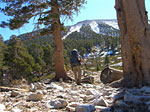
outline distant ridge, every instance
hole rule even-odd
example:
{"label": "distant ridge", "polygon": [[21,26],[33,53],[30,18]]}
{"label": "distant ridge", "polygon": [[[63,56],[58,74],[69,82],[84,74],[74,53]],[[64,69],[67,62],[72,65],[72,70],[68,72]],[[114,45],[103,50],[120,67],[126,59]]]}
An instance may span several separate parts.
{"label": "distant ridge", "polygon": [[[115,19],[96,19],[92,20],[87,20],[81,21],[73,25],[66,26],[67,30],[67,32],[63,32],[62,35],[63,33],[63,37],[61,38],[66,39],[67,37],[68,36],[74,32],[80,32],[80,30],[82,27],[86,27],[91,29],[94,32],[98,34],[112,36],[112,37],[117,36],[121,35],[120,34],[120,33],[117,20]],[[42,29],[35,31],[26,33],[24,34],[19,35],[18,38],[23,39],[21,40],[25,40],[33,37],[39,37],[39,36],[40,32],[41,31],[43,30]],[[45,37],[50,37],[50,38],[53,36],[49,35],[45,35],[47,36]],[[44,37],[46,36],[40,36],[40,37]]]}

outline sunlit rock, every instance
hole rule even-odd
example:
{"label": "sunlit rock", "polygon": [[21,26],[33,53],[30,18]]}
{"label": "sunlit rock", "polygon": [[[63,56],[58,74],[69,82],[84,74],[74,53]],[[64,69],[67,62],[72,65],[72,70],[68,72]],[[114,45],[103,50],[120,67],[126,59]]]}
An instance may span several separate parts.
{"label": "sunlit rock", "polygon": [[67,106],[68,104],[65,100],[61,99],[57,100],[52,100],[50,103],[51,106],[56,109],[63,108]]}
{"label": "sunlit rock", "polygon": [[29,101],[38,101],[43,99],[43,94],[40,92],[36,92],[38,93],[31,94],[29,95],[28,100]]}
{"label": "sunlit rock", "polygon": [[80,105],[75,108],[75,111],[78,112],[92,112],[96,110],[95,106],[91,104],[86,104],[84,105]]}

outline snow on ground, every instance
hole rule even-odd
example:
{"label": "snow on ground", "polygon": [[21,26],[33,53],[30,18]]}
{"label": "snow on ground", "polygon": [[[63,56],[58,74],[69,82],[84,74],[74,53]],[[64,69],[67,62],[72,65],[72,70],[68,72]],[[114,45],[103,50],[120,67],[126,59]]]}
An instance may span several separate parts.
{"label": "snow on ground", "polygon": [[122,66],[122,62],[117,63],[110,66]]}
{"label": "snow on ground", "polygon": [[117,57],[117,59],[123,59],[121,57]]}

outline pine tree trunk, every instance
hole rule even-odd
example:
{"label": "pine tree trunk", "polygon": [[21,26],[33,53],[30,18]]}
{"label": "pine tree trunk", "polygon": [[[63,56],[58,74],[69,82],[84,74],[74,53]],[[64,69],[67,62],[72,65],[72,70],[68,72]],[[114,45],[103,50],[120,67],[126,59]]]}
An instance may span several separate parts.
{"label": "pine tree trunk", "polygon": [[116,0],[116,4],[115,8],[116,8],[118,22],[120,30],[121,46],[121,51],[123,66],[123,78],[121,82],[120,80],[120,84],[123,86],[131,87],[136,86],[141,86],[150,85],[150,42],[149,35],[150,35],[148,27],[148,20],[147,13],[145,9],[145,0]]}
{"label": "pine tree trunk", "polygon": [[54,39],[54,56],[55,72],[56,74],[55,79],[58,80],[61,78],[63,78],[63,80],[65,80],[69,79],[69,78],[66,73],[64,61],[63,48],[63,43],[61,35],[61,27],[60,18],[59,11],[57,3],[57,0],[52,0],[53,5],[52,8],[52,13],[54,17],[53,18],[52,24],[53,32],[52,34]]}

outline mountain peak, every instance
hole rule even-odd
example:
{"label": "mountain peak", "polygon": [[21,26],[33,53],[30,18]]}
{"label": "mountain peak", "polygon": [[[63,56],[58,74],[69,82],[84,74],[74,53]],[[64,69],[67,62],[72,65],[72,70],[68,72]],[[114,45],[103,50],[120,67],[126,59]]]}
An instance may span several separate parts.
{"label": "mountain peak", "polygon": [[[70,28],[66,35],[62,38],[65,39],[67,36],[76,31],[79,32],[83,25],[86,26],[86,25],[91,27],[91,31],[92,29],[95,33],[104,35],[113,36],[118,36],[119,29],[118,24],[116,19],[98,19],[94,20],[86,20],[79,22],[74,25],[70,26]],[[111,33],[113,34],[110,34]]]}

